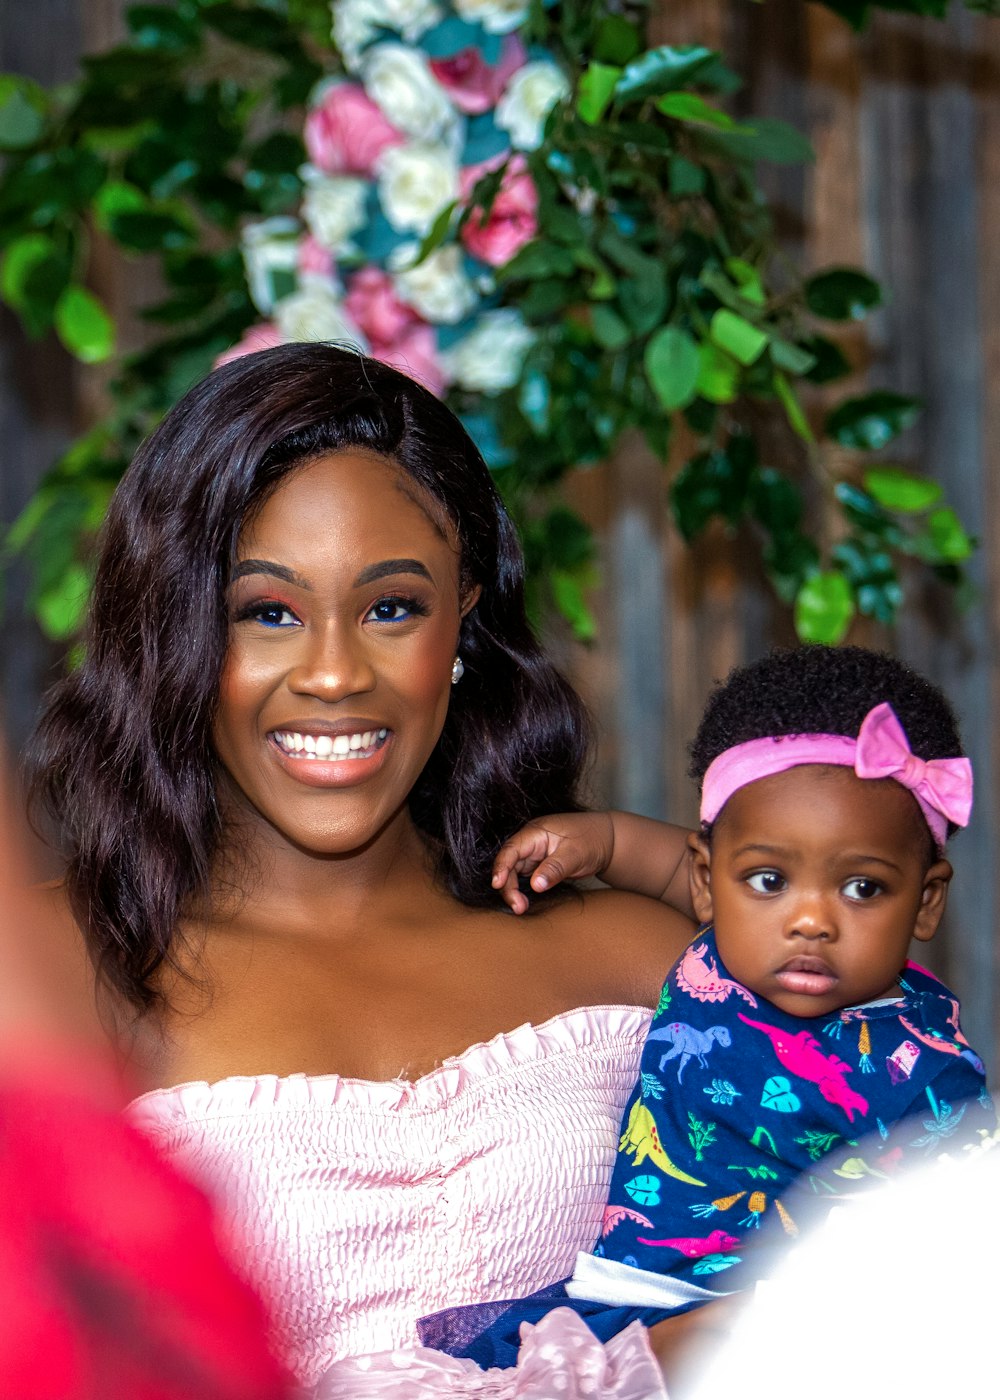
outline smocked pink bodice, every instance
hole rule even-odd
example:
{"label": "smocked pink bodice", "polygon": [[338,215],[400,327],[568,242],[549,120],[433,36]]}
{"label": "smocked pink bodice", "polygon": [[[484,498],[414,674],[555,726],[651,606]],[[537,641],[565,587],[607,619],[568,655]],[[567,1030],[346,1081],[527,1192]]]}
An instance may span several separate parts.
{"label": "smocked pink bodice", "polygon": [[233,1238],[235,1265],[258,1287],[271,1311],[276,1349],[306,1386],[338,1358],[416,1344],[415,1319],[446,1306],[523,1295],[571,1273],[578,1249],[589,1249],[597,1238],[623,1107],[635,1080],[650,1012],[638,1007],[595,1007],[566,1012],[537,1027],[526,1025],[465,1051],[417,1081],[368,1082],[335,1076],[233,1077],[214,1084],[191,1083],[146,1094],[130,1105],[129,1116],[171,1158],[216,1197]]}

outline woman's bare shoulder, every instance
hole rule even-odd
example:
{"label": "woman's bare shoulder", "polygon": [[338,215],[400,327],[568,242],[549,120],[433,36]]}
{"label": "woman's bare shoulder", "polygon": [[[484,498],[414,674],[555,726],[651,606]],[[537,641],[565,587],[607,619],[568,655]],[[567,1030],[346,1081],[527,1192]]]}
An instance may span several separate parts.
{"label": "woman's bare shoulder", "polygon": [[654,1005],[667,972],[691,940],[696,929],[690,920],[659,901],[624,891],[603,889],[586,891],[576,898],[567,898],[547,911],[545,916],[556,932],[564,935],[586,973],[609,986],[612,991],[637,1004]]}

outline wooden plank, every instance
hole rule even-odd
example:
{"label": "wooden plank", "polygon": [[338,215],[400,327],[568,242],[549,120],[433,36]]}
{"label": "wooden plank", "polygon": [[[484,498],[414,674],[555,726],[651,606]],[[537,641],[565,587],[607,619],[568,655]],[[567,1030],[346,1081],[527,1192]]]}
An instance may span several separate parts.
{"label": "wooden plank", "polygon": [[[876,322],[878,360],[872,380],[921,397],[927,406],[919,425],[900,442],[899,458],[941,480],[950,501],[967,522],[988,522],[981,407],[987,395],[981,352],[984,315],[980,302],[977,173],[977,124],[973,95],[975,45],[980,32],[966,15],[957,12],[946,26],[931,28],[907,17],[880,16],[865,44],[864,114],[867,222],[873,270],[892,288],[892,301]],[[996,781],[990,700],[994,684],[989,615],[981,603],[957,617],[949,598],[923,576],[914,589],[914,603],[902,616],[895,639],[899,653],[944,687],[960,714],[965,742],[978,776],[975,823],[954,844],[955,879],[945,929],[930,955],[962,998],[966,1031],[992,1062],[996,1013],[995,880]],[[981,596],[987,585],[989,558],[982,552],[970,562],[970,575]]]}

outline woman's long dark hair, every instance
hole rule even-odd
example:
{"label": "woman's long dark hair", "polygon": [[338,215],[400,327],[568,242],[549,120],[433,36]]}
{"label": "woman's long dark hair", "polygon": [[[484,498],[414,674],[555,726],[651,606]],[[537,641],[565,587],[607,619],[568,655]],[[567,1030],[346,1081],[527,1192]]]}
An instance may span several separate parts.
{"label": "woman's long dark hair", "polygon": [[587,729],[582,703],[542,653],[525,618],[522,552],[483,459],[452,412],[403,373],[334,345],[292,344],[250,355],[219,368],[187,394],[140,449],[115,494],[104,530],[85,642],[85,660],[49,696],[28,758],[32,799],[54,823],[67,864],[67,893],[98,967],[111,985],[140,1007],[155,1001],[154,974],[167,956],[179,919],[206,896],[220,834],[211,728],[227,641],[225,591],[242,524],[286,475],[318,453],[361,447],[394,460],[443,507],[459,535],[461,587],[481,586],[481,597],[462,622],[460,645],[466,674],[453,693],[442,735],[410,797],[415,823],[439,845],[441,879],[456,898],[474,907],[497,904],[489,869],[501,840],[534,815],[577,807],[576,788],[586,751]]}

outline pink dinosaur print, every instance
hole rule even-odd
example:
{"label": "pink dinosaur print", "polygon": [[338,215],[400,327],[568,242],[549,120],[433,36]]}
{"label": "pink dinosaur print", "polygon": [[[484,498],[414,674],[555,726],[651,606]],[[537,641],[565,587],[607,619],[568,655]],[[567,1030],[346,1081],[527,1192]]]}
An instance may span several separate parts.
{"label": "pink dinosaur print", "polygon": [[715,1229],[706,1238],[686,1237],[655,1239],[637,1237],[642,1244],[659,1247],[668,1247],[678,1250],[687,1258],[698,1259],[710,1254],[719,1253],[739,1244],[739,1239],[720,1229]]}
{"label": "pink dinosaur print", "polygon": [[866,1115],[869,1106],[866,1099],[847,1085],[845,1076],[851,1072],[851,1067],[834,1055],[824,1054],[819,1043],[805,1030],[791,1034],[778,1027],[751,1020],[741,1013],[736,1013],[743,1022],[768,1036],[778,1059],[790,1073],[816,1084],[823,1097],[830,1103],[843,1109],[849,1121],[853,1122],[854,1111]]}
{"label": "pink dinosaur print", "polygon": [[652,1228],[654,1223],[645,1215],[633,1209],[615,1204],[607,1204],[604,1210],[601,1229],[601,1239],[605,1237],[625,1219],[631,1219],[637,1224]]}
{"label": "pink dinosaur print", "polygon": [[679,987],[695,999],[704,1002],[723,1002],[734,992],[741,996],[755,1009],[758,1004],[756,998],[738,982],[719,975],[715,959],[707,956],[708,950],[706,943],[689,945],[677,968],[676,979]]}

